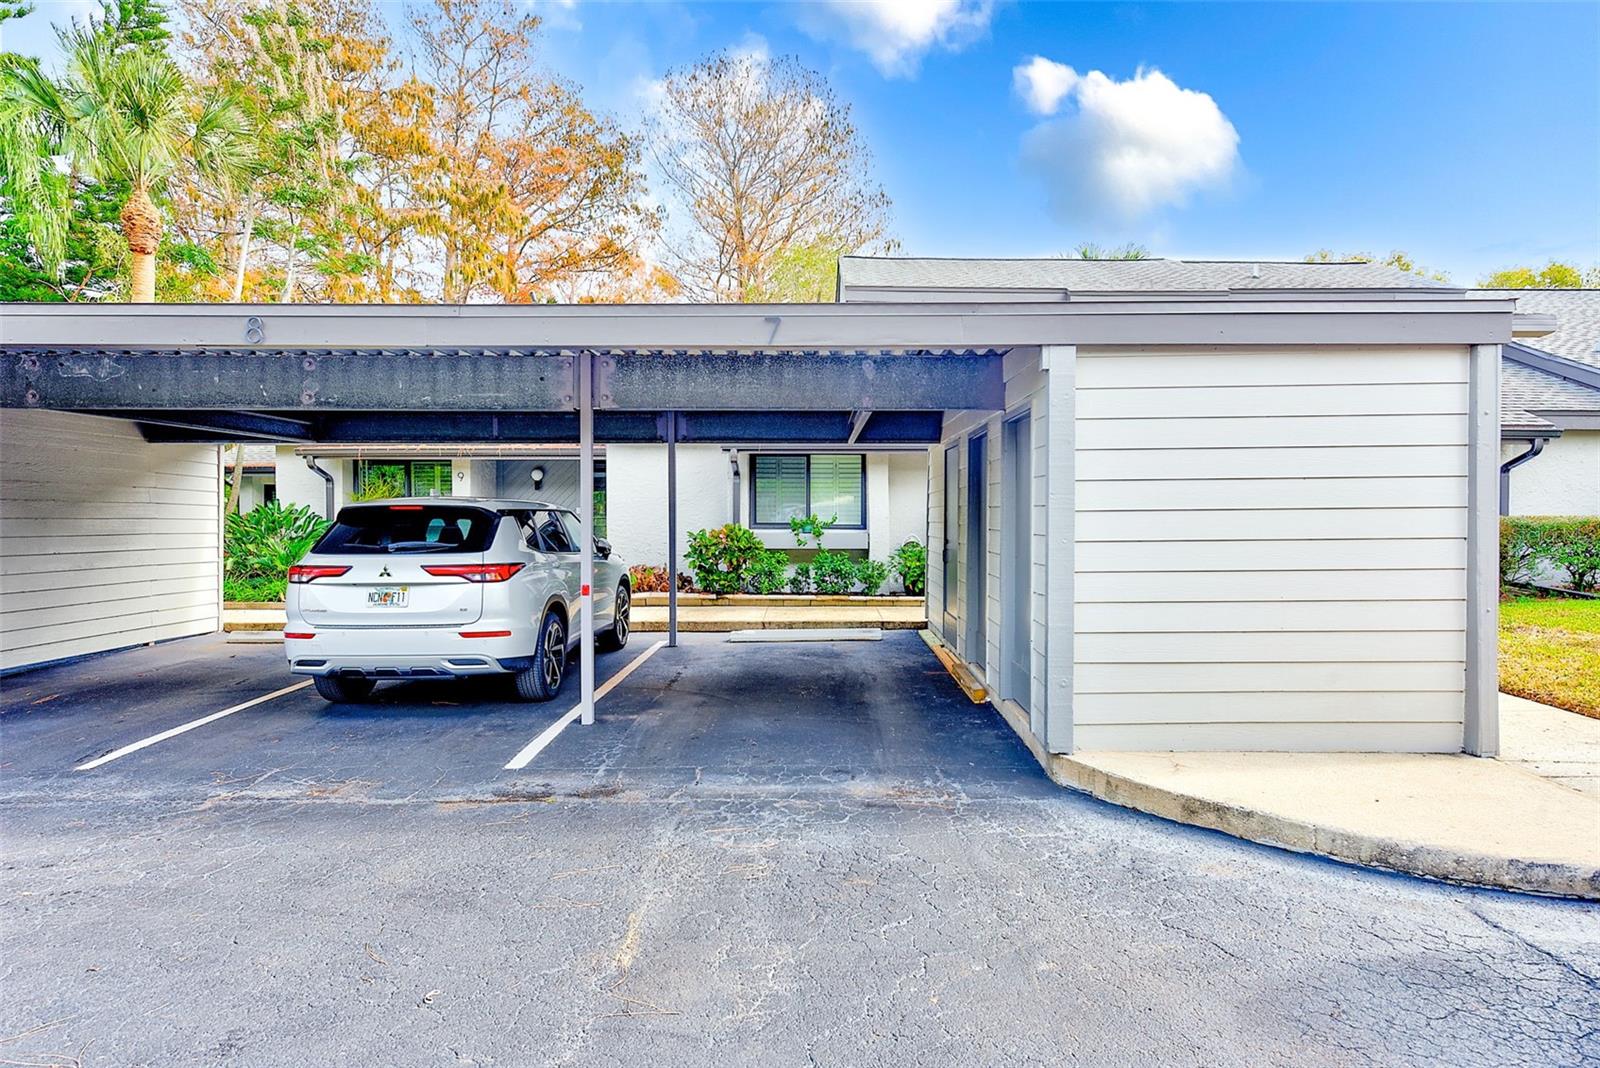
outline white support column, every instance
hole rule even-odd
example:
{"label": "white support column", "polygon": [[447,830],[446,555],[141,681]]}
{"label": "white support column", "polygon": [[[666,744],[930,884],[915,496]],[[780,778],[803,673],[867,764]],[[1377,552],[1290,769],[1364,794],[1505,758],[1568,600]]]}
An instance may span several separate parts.
{"label": "white support column", "polygon": [[1498,632],[1499,574],[1498,568],[1500,379],[1500,346],[1479,344],[1471,349],[1469,380],[1466,668],[1463,750],[1486,758],[1499,754]]}
{"label": "white support column", "polygon": [[678,430],[678,413],[669,411],[666,415],[667,431],[667,480],[668,604],[669,611],[667,644],[670,649],[678,646],[677,539],[678,535],[676,449]]}
{"label": "white support column", "polygon": [[580,507],[582,545],[580,549],[580,680],[581,684],[580,717],[584,725],[594,724],[595,642],[593,610],[594,553],[594,441],[593,384],[594,356],[584,351],[577,358],[580,449]]}
{"label": "white support column", "polygon": [[1045,346],[1040,353],[1046,376],[1047,422],[1046,580],[1047,592],[1045,717],[1044,746],[1051,754],[1073,752],[1073,726],[1075,610],[1075,346]]}

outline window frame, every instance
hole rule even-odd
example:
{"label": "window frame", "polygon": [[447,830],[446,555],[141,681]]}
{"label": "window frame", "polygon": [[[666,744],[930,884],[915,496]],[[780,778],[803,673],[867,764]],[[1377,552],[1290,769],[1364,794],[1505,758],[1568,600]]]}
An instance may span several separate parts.
{"label": "window frame", "polygon": [[418,494],[415,482],[415,468],[417,464],[445,465],[446,474],[441,485],[448,491],[439,494],[439,499],[447,499],[454,496],[454,482],[453,463],[448,459],[414,458],[387,459],[379,457],[360,457],[356,459],[353,484],[356,491],[360,491],[365,482],[367,470],[371,468],[400,468],[403,485],[403,497],[428,496],[427,492]]}
{"label": "window frame", "polygon": [[812,494],[812,461],[814,456],[841,457],[858,457],[861,462],[860,482],[861,522],[854,524],[838,523],[829,529],[863,531],[867,529],[869,517],[866,452],[842,452],[824,451],[803,453],[765,451],[750,453],[748,502],[751,529],[790,530],[789,523],[759,522],[757,504],[757,464],[762,457],[804,457],[806,464],[805,472],[806,516],[816,514]]}

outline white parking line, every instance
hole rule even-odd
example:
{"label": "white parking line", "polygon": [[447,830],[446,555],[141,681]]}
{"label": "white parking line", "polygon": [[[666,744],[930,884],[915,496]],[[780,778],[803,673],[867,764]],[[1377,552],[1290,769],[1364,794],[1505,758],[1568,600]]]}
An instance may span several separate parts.
{"label": "white parking line", "polygon": [[[504,766],[506,770],[519,770],[525,767],[569,725],[581,715],[581,704],[571,709],[537,736]],[[666,639],[657,641],[594,691],[596,703],[659,649],[666,645]]]}
{"label": "white parking line", "polygon": [[309,679],[208,715],[140,740],[77,766],[75,770],[86,771],[227,716],[310,686],[313,682]]}

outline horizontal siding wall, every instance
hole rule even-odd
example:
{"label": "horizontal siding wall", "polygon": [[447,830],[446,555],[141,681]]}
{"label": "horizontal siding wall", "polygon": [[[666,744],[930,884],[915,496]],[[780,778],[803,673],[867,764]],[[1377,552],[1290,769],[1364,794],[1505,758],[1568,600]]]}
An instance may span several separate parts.
{"label": "horizontal siding wall", "polygon": [[216,446],[146,444],[130,423],[86,416],[12,410],[0,417],[0,668],[6,669],[170,638],[214,632],[220,625],[220,483]]}
{"label": "horizontal siding wall", "polygon": [[1074,739],[1077,750],[1281,750],[1458,751],[1462,741],[1465,647],[1468,360],[1466,348],[1395,349],[1079,351],[1077,360]]}

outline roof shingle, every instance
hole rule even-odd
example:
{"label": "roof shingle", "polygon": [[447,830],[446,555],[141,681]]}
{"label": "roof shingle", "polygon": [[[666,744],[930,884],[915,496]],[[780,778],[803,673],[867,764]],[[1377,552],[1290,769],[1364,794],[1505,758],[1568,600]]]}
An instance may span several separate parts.
{"label": "roof shingle", "polygon": [[1238,261],[1159,259],[1131,260],[1089,260],[1064,258],[986,259],[845,256],[840,260],[841,284],[846,288],[1062,290],[1068,292],[1219,292],[1256,289],[1367,289],[1450,290],[1455,288],[1381,264],[1364,262]]}

